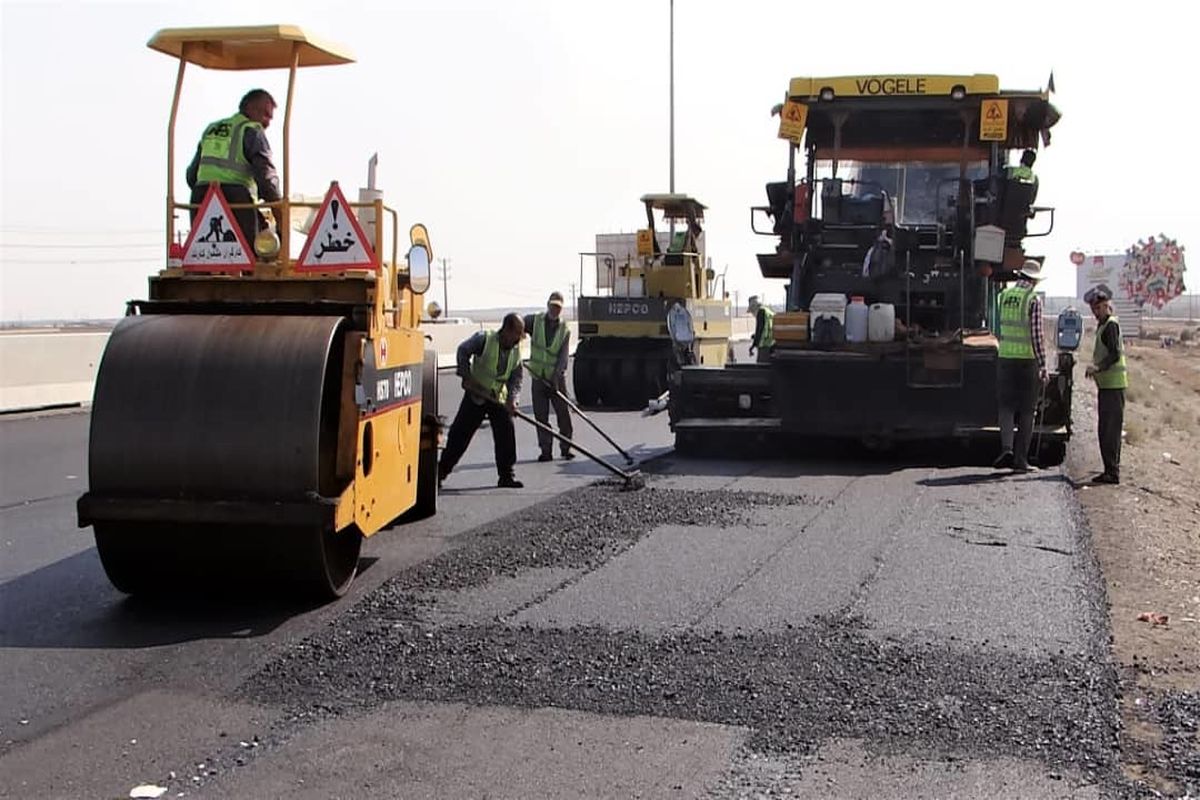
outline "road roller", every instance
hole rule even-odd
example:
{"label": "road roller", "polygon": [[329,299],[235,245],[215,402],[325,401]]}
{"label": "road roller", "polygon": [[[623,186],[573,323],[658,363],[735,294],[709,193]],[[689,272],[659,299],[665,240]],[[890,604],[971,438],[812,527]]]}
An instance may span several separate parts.
{"label": "road roller", "polygon": [[[579,297],[577,311],[579,342],[574,358],[573,385],[578,402],[587,407],[641,408],[666,390],[668,371],[673,367],[672,342],[668,334],[667,316],[674,305],[683,305],[696,323],[696,339],[694,348],[698,362],[711,367],[725,365],[731,332],[731,307],[728,300],[714,296],[715,273],[705,266],[702,225],[706,206],[684,194],[646,194],[642,198],[648,224],[636,234],[636,257],[610,253],[582,253],[596,258],[597,295]],[[669,226],[664,248],[657,228]]]}
{"label": "road roller", "polygon": [[[128,302],[127,314],[112,332],[98,371],[91,415],[88,492],[78,500],[78,524],[93,527],[99,558],[114,587],[128,594],[165,595],[198,589],[223,591],[243,580],[294,596],[329,599],[344,595],[357,573],[361,541],[398,521],[436,512],[438,423],[436,357],[419,329],[423,294],[429,286],[432,247],[424,225],[409,226],[404,257],[399,254],[400,220],[374,187],[374,159],[367,188],[351,203],[334,182],[322,201],[289,199],[291,115],[297,69],[353,63],[352,55],[291,25],[162,30],[151,39],[148,47],[178,59],[178,71],[168,130],[165,264],[150,278],[147,299]],[[283,69],[289,76],[282,135],[282,199],[275,203],[231,204],[213,183],[201,204],[175,201],[175,130],[184,73],[188,65],[220,70]],[[277,221],[250,239],[239,228],[237,213],[248,209]],[[183,246],[175,237],[176,221],[195,217]]]}

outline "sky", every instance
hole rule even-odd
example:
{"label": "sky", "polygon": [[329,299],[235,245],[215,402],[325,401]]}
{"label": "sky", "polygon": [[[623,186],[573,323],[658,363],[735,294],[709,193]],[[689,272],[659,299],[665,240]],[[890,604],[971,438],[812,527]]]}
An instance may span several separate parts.
{"label": "sky", "polygon": [[[378,184],[404,225],[422,221],[430,231],[435,259],[448,259],[450,309],[538,306],[552,289],[580,291],[580,252],[594,249],[595,234],[635,230],[645,219],[638,197],[669,189],[669,0],[491,0],[287,2],[0,2],[0,321],[119,317],[127,299],[145,297],[146,277],[161,266],[166,186],[166,129],[177,62],[144,46],[161,27],[290,23],[349,48],[356,64],[300,71],[292,120],[292,191],[320,196],[334,179],[350,194],[366,184],[366,159],[379,152]],[[1123,4],[1006,3],[1001,27],[994,5],[951,2],[825,4],[752,0],[675,0],[675,188],[707,204],[707,252],[730,290],[782,302],[783,282],[762,279],[754,256],[775,246],[750,230],[750,207],[765,203],[764,184],[785,177],[787,150],[769,113],[795,75],[996,73],[1005,89],[1041,89],[1052,71],[1062,119],[1037,163],[1040,204],[1057,207],[1054,233],[1026,243],[1031,252],[1046,256],[1049,294],[1074,294],[1072,251],[1113,252],[1160,231],[1190,246],[1200,240],[1200,216],[1192,198],[1200,181],[1194,150],[1194,34],[1182,4],[1152,0]],[[189,68],[178,123],[177,193],[184,194],[183,169],[206,122],[232,114],[243,92],[258,85],[285,98],[286,72],[226,73]],[[268,133],[282,161],[282,109]],[[429,297],[442,301],[442,285],[436,278]],[[583,291],[593,291],[594,277],[583,275]]]}

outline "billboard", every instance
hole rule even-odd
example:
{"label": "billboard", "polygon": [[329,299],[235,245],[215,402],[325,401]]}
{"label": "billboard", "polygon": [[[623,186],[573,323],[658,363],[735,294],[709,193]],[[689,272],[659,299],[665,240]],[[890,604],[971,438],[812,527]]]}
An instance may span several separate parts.
{"label": "billboard", "polygon": [[1076,252],[1071,255],[1077,269],[1077,279],[1076,298],[1081,301],[1087,291],[1101,285],[1106,286],[1112,293],[1115,313],[1123,322],[1123,331],[1132,331],[1139,327],[1142,315],[1142,306],[1128,293],[1128,286],[1122,278],[1127,258],[1125,252],[1092,254]]}

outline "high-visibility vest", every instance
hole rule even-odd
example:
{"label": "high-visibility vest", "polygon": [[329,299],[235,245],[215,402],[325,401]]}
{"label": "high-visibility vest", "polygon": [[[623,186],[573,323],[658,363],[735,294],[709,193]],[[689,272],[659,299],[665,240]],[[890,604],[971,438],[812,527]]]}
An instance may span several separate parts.
{"label": "high-visibility vest", "polygon": [[759,308],[763,314],[763,325],[759,341],[756,346],[760,349],[768,349],[774,346],[775,342],[775,338],[773,332],[773,323],[774,313],[772,309],[763,306]]}
{"label": "high-visibility vest", "polygon": [[[1125,356],[1120,336],[1117,342],[1118,360],[1110,367],[1102,371],[1097,371],[1094,375],[1098,389],[1124,389],[1128,387],[1128,379]],[[1116,315],[1111,315],[1097,328],[1093,353],[1093,365],[1097,367],[1109,356],[1109,351],[1102,340],[1102,334],[1108,325],[1118,321]]]}
{"label": "high-visibility vest", "polygon": [[553,338],[548,344],[546,340],[546,313],[539,313],[534,316],[529,365],[530,371],[536,376],[544,380],[551,380],[553,376],[557,365],[560,352],[566,338],[566,324],[560,319]]}
{"label": "high-visibility vest", "polygon": [[1023,164],[1008,167],[1008,178],[1016,180],[1025,183],[1036,183],[1037,180],[1032,168]]}
{"label": "high-visibility vest", "polygon": [[999,357],[1003,359],[1011,359],[1034,360],[1036,356],[1033,345],[1030,310],[1036,294],[1032,287],[1013,286],[1003,290],[998,297],[999,313]]}
{"label": "high-visibility vest", "polygon": [[499,368],[500,347],[499,332],[493,331],[486,334],[485,344],[482,353],[474,358],[471,371],[472,379],[493,397],[503,404],[507,399],[507,382],[515,370],[519,368],[520,358],[519,347],[515,346],[509,350],[507,361],[503,368]]}
{"label": "high-visibility vest", "polygon": [[256,186],[251,167],[244,154],[243,139],[247,127],[261,129],[262,125],[239,113],[229,118],[212,123],[205,131],[200,146],[201,151],[197,175],[197,184],[218,183],[243,185],[253,192]]}

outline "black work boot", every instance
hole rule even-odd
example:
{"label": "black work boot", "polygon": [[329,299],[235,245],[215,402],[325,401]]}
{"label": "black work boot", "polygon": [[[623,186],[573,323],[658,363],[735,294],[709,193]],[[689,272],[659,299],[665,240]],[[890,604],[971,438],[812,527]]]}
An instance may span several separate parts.
{"label": "black work boot", "polygon": [[514,488],[516,489],[523,488],[524,484],[520,481],[510,474],[499,478],[497,486],[500,488]]}

